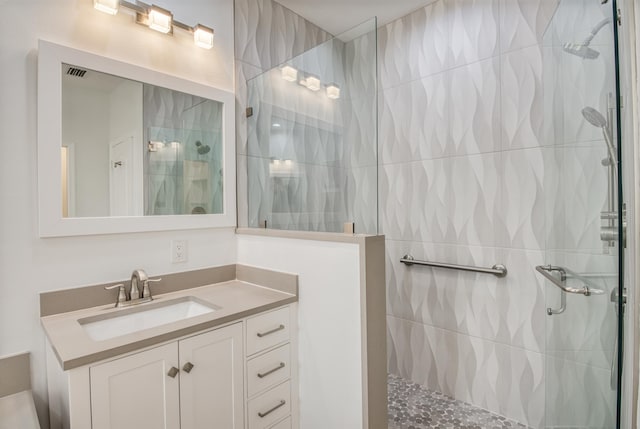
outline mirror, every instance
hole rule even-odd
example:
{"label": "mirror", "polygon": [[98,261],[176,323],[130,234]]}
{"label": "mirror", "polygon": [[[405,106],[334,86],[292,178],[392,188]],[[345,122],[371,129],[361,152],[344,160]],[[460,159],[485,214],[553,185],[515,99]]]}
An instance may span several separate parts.
{"label": "mirror", "polygon": [[234,97],[232,93],[99,56],[47,42],[41,41],[39,56],[38,139],[40,236],[59,236],[227,226],[235,226]]}
{"label": "mirror", "polygon": [[64,217],[89,217],[196,214],[223,213],[222,126],[223,103],[217,101],[68,64],[62,64],[62,209]]}

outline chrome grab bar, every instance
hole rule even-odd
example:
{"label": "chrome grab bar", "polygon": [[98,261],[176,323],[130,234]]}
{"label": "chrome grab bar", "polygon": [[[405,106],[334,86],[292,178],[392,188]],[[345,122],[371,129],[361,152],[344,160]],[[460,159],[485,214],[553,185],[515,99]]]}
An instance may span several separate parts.
{"label": "chrome grab bar", "polygon": [[[536,270],[555,285],[560,288],[563,292],[575,294],[581,294],[586,296],[597,295],[601,295],[605,293],[605,291],[601,289],[590,287],[585,283],[589,282],[586,278],[563,267],[548,265],[536,266]],[[568,277],[578,279],[583,281],[585,284],[580,288],[571,287],[566,285],[566,281]],[[560,279],[551,273],[556,272],[560,273]]]}
{"label": "chrome grab bar", "polygon": [[428,266],[433,267],[451,269],[474,272],[492,274],[501,278],[506,276],[508,272],[506,267],[501,264],[497,264],[490,268],[477,267],[464,265],[460,265],[445,263],[416,260],[409,253],[400,259],[400,262],[406,264],[407,266],[416,265]]}

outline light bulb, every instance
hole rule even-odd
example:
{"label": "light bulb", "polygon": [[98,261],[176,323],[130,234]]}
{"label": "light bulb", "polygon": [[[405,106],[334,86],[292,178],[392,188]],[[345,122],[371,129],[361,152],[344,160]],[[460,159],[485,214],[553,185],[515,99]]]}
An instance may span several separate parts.
{"label": "light bulb", "polygon": [[306,78],[305,82],[305,86],[309,89],[313,91],[319,91],[321,87],[321,83],[319,78],[315,76],[311,75],[310,75]]}
{"label": "light bulb", "polygon": [[194,28],[194,43],[199,47],[206,49],[211,49],[213,46],[214,34],[214,30],[198,23]]}
{"label": "light bulb", "polygon": [[94,0],[94,8],[99,11],[112,15],[117,14],[119,6],[119,0]]}
{"label": "light bulb", "polygon": [[331,99],[339,99],[340,97],[340,90],[339,86],[333,83],[328,85],[326,89],[327,97]]}
{"label": "light bulb", "polygon": [[162,33],[168,33],[172,31],[172,14],[167,10],[158,7],[154,5],[151,8],[148,13],[148,24],[149,28]]}
{"label": "light bulb", "polygon": [[281,71],[282,77],[285,81],[293,82],[297,81],[298,74],[298,70],[293,67],[287,65],[283,67],[282,67]]}

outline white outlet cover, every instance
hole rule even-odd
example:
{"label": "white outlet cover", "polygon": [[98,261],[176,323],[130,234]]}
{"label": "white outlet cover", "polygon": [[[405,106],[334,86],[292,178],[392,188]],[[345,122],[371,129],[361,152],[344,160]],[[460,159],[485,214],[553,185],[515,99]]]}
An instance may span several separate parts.
{"label": "white outlet cover", "polygon": [[185,240],[173,240],[171,247],[171,257],[172,263],[176,263],[187,262],[188,256],[188,250],[187,246],[188,242]]}

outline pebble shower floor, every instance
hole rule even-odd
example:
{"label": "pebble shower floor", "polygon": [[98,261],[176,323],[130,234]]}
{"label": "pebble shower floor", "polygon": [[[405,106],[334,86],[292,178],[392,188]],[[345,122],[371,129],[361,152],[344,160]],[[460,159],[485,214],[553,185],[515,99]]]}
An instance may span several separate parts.
{"label": "pebble shower floor", "polygon": [[397,376],[389,375],[388,380],[388,429],[395,429],[483,429],[526,428],[525,426],[501,416],[494,414],[461,401],[456,400],[441,393],[428,390],[418,384],[413,383]]}

